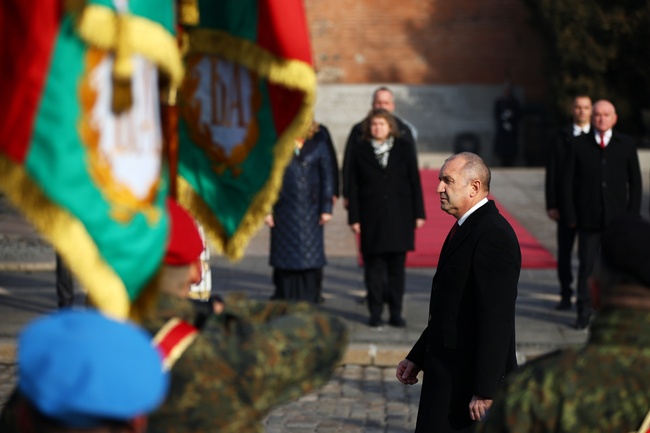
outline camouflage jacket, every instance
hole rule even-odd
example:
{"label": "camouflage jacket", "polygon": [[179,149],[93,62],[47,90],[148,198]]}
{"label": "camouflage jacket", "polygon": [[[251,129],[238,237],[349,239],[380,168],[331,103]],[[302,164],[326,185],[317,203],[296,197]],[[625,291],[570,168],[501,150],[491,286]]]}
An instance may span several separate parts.
{"label": "camouflage jacket", "polygon": [[650,312],[637,310],[607,309],[599,312],[591,327],[591,334],[586,345],[579,349],[558,351],[532,361],[506,380],[506,384],[494,401],[485,421],[477,424],[477,431],[485,433],[500,432],[573,432],[629,432],[638,430],[650,407]]}
{"label": "camouflage jacket", "polygon": [[[262,302],[228,299],[223,314],[208,317],[195,340],[183,353],[171,369],[171,388],[165,404],[149,417],[148,433],[214,432],[227,433],[263,432],[262,419],[274,406],[290,401],[323,384],[329,379],[347,344],[347,332],[344,323],[304,303]],[[161,297],[155,318],[147,319],[142,325],[154,335],[169,318],[176,317],[192,322],[194,310],[188,301],[167,297]]]}

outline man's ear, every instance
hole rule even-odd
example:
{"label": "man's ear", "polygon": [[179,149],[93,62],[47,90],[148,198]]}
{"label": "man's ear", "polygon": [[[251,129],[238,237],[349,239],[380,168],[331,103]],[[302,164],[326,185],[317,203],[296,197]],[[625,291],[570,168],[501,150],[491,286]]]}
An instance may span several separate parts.
{"label": "man's ear", "polygon": [[481,181],[477,179],[470,182],[470,188],[471,186],[470,195],[471,197],[475,197],[481,190]]}

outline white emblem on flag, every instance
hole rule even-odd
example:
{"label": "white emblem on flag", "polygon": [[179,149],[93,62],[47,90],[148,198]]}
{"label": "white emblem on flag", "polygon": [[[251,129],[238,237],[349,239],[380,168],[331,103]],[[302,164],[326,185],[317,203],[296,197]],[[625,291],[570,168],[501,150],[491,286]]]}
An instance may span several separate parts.
{"label": "white emblem on flag", "polygon": [[194,142],[205,150],[215,164],[215,171],[220,174],[229,167],[235,176],[240,172],[238,165],[242,163],[258,140],[259,132],[256,115],[261,105],[261,98],[257,83],[257,77],[242,65],[210,55],[196,55],[188,59],[187,75],[183,87],[184,103],[181,112],[190,129],[190,134]]}
{"label": "white emblem on flag", "polygon": [[152,63],[140,56],[133,56],[134,73],[131,80],[132,106],[123,113],[116,115],[111,111],[112,84],[111,77],[113,57],[92,49],[88,54],[89,70],[84,81],[81,94],[84,111],[84,118],[82,124],[82,136],[85,144],[89,149],[89,171],[111,205],[113,215],[116,220],[126,222],[136,213],[141,211],[145,213],[150,221],[157,220],[158,213],[153,206],[160,181],[162,145],[158,92],[158,71]]}

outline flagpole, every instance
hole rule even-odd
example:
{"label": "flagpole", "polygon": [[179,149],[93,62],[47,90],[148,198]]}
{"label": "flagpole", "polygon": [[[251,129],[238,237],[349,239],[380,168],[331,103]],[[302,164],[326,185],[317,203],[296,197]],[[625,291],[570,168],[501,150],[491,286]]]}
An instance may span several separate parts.
{"label": "flagpole", "polygon": [[178,161],[178,108],[176,102],[176,89],[169,89],[166,100],[161,105],[161,118],[163,135],[164,149],[163,154],[168,163],[169,173],[169,196],[174,199],[177,199],[177,183]]}

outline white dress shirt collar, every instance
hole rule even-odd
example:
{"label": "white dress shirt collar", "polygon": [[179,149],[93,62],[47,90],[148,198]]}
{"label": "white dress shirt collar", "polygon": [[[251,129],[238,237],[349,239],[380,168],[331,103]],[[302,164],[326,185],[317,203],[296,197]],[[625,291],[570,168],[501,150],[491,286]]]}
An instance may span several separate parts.
{"label": "white dress shirt collar", "polygon": [[583,127],[580,126],[576,124],[573,124],[573,136],[578,136],[584,133],[588,134],[590,131],[590,124],[588,124]]}
{"label": "white dress shirt collar", "polygon": [[[612,129],[610,129],[606,131],[604,135],[604,139],[605,147],[607,147],[612,137],[613,132]],[[594,137],[599,147],[601,139],[600,134],[598,131],[594,130]]]}
{"label": "white dress shirt collar", "polygon": [[474,212],[482,206],[486,204],[489,200],[486,198],[484,198],[481,200],[466,212],[458,221],[458,225],[461,226],[468,217]]}

